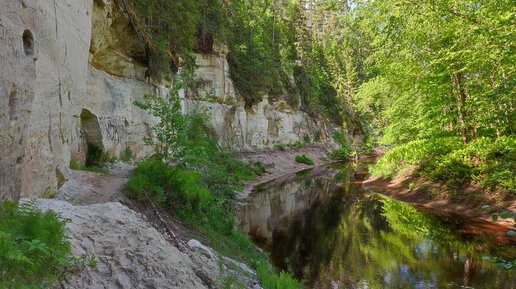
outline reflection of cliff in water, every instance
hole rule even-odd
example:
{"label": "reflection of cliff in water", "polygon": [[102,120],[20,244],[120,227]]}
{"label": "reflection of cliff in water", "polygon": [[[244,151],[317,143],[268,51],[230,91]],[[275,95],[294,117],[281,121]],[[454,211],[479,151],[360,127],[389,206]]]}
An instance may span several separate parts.
{"label": "reflection of cliff in water", "polygon": [[270,253],[272,262],[279,268],[284,270],[291,269],[296,277],[304,280],[308,288],[458,288],[462,285],[477,288],[516,288],[516,278],[514,274],[496,267],[494,263],[483,260],[483,256],[500,256],[510,260],[516,257],[516,246],[495,246],[482,237],[463,233],[464,223],[479,224],[470,220],[419,208],[376,195],[369,196],[362,188],[359,181],[365,174],[346,167],[342,168],[319,168],[296,175],[287,176],[257,188],[263,190],[253,195],[242,209],[243,228],[258,245]]}
{"label": "reflection of cliff in water", "polygon": [[[259,186],[255,190],[247,200],[248,204],[241,209],[241,215],[242,223],[239,227],[254,240],[253,241],[265,250],[269,250],[274,234],[279,234],[286,233],[294,222],[309,208],[326,202],[339,190],[338,181],[342,179],[343,171],[328,169],[328,167],[318,167],[316,168],[307,170],[281,177],[263,185]],[[345,176],[346,179],[351,176]]]}

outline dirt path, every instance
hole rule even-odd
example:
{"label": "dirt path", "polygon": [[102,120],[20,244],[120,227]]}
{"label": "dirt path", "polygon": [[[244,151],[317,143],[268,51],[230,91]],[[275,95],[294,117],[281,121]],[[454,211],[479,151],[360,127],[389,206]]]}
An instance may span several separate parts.
{"label": "dirt path", "polygon": [[88,205],[111,202],[124,202],[126,198],[123,193],[123,189],[129,178],[104,175],[99,173],[72,170],[68,180],[59,191],[58,199],[63,200],[75,205]]}
{"label": "dirt path", "polygon": [[[67,224],[72,244],[72,250],[76,256],[84,255],[95,256],[97,263],[96,267],[82,266],[80,271],[65,280],[65,287],[72,288],[215,288],[218,279],[227,275],[235,276],[250,288],[260,288],[255,272],[249,267],[232,259],[219,255],[212,249],[195,240],[184,241],[179,251],[150,208],[125,196],[124,187],[134,170],[134,166],[120,163],[108,166],[112,175],[106,175],[92,172],[71,170],[68,180],[60,189],[56,200],[40,200],[41,207],[54,210],[61,213],[63,217],[71,219],[71,223]],[[180,224],[163,213],[168,227],[173,229],[176,234],[185,236],[188,226]]]}

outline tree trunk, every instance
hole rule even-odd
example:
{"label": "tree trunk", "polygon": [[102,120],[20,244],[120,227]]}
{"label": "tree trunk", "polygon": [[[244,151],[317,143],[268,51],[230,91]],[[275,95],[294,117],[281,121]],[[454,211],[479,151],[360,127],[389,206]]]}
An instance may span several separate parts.
{"label": "tree trunk", "polygon": [[457,102],[457,106],[458,118],[460,125],[460,131],[464,145],[469,142],[466,125],[466,121],[465,119],[466,115],[464,112],[466,104],[466,96],[461,84],[460,78],[462,77],[460,73],[456,74],[451,74],[451,78]]}
{"label": "tree trunk", "polygon": [[273,19],[272,36],[272,43],[274,46],[275,40],[275,28],[277,13],[277,0],[274,0],[273,13]]}
{"label": "tree trunk", "polygon": [[471,278],[471,253],[468,252],[466,255],[466,259],[464,265],[464,273],[463,280],[464,286],[469,286]]}

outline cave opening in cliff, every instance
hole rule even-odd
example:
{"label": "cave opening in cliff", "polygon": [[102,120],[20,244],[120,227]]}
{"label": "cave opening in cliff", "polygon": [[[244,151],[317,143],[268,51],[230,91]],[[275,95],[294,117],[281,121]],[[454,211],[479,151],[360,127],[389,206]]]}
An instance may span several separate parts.
{"label": "cave opening in cliff", "polygon": [[25,55],[31,57],[34,55],[34,39],[32,34],[30,30],[25,30],[22,37],[23,37],[23,44]]}
{"label": "cave opening in cliff", "polygon": [[80,116],[81,120],[81,127],[82,133],[84,137],[83,146],[83,150],[86,152],[84,161],[87,166],[88,164],[88,159],[92,159],[91,155],[96,155],[103,151],[104,148],[102,138],[102,134],[100,124],[97,116],[87,109],[83,109]]}

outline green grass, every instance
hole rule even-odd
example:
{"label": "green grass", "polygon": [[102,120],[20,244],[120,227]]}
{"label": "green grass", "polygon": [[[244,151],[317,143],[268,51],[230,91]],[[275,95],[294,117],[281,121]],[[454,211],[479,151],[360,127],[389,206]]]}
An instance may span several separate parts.
{"label": "green grass", "polygon": [[106,168],[98,167],[94,166],[90,167],[84,165],[79,161],[75,159],[71,159],[70,164],[70,168],[74,170],[80,170],[84,171],[93,172],[99,173],[107,175],[111,175],[111,173]]}
{"label": "green grass", "polygon": [[391,178],[414,171],[419,175],[424,175],[435,181],[448,181],[452,184],[459,185],[471,180],[487,190],[506,190],[512,192],[516,191],[516,137],[498,137],[500,138],[483,137],[476,139],[465,145],[461,141],[459,137],[434,138],[414,141],[397,147],[391,150],[372,167],[371,171],[373,175]]}
{"label": "green grass", "polygon": [[348,147],[346,146],[341,146],[339,149],[335,150],[330,153],[330,157],[332,160],[341,161],[346,161],[350,159],[349,156],[350,153]]}
{"label": "green grass", "polygon": [[109,159],[108,155],[105,153],[103,149],[97,146],[90,144],[88,144],[85,166],[90,167],[98,167],[102,166],[103,163]]}
{"label": "green grass", "polygon": [[317,130],[314,138],[314,143],[316,143],[320,141],[321,139],[321,131],[319,130]]}
{"label": "green grass", "polygon": [[269,289],[298,289],[304,288],[303,283],[293,278],[291,274],[287,272],[282,271],[278,273],[276,271],[270,264],[260,262],[255,265],[257,272],[258,278],[262,287]]}
{"label": "green grass", "polygon": [[342,146],[343,145],[347,145],[346,139],[347,133],[345,130],[339,130],[341,131],[336,131],[333,136],[333,138],[336,142]]}
{"label": "green grass", "polygon": [[168,166],[158,160],[150,159],[140,164],[125,187],[130,197],[141,200],[145,200],[144,191],[154,199],[161,207],[165,211],[183,220],[196,229],[210,236],[213,248],[225,255],[242,260],[249,260],[259,258],[260,254],[254,250],[254,246],[243,233],[234,229],[234,216],[231,210],[233,202],[229,197],[222,193],[208,190],[199,174],[185,168]]}
{"label": "green grass", "polygon": [[303,148],[307,145],[305,143],[298,141],[296,141],[292,146],[295,148]]}
{"label": "green grass", "polygon": [[309,165],[314,165],[314,161],[312,160],[304,154],[302,155],[297,155],[295,158],[296,162],[301,163],[303,163]]}
{"label": "green grass", "polygon": [[132,157],[133,153],[130,147],[127,147],[121,155],[120,158],[121,161],[127,163],[131,162]]}
{"label": "green grass", "polygon": [[282,144],[277,144],[275,145],[276,149],[277,149],[281,151],[286,151],[287,148],[286,145]]}
{"label": "green grass", "polygon": [[275,167],[273,163],[264,163],[260,161],[250,161],[249,163],[252,170],[254,174],[258,176],[262,176],[267,173],[267,169]]}
{"label": "green grass", "polygon": [[5,201],[0,207],[0,288],[42,288],[51,287],[57,281],[64,277],[66,271],[74,268],[74,260],[65,231],[65,223],[70,222],[51,210],[43,212],[37,209],[35,203],[31,202],[19,205]]}
{"label": "green grass", "polygon": [[74,170],[80,170],[84,171],[100,173],[102,174],[111,175],[108,169],[104,168],[104,163],[108,161],[114,162],[116,159],[112,158],[110,159],[107,153],[106,153],[100,148],[94,145],[88,144],[87,153],[85,163],[80,162],[79,160],[71,158],[70,163],[70,168]]}
{"label": "green grass", "polygon": [[[165,211],[184,221],[204,236],[208,236],[211,246],[220,254],[245,262],[267,263],[267,256],[257,251],[255,246],[244,233],[235,229],[233,207],[234,202],[224,193],[227,189],[213,190],[208,190],[207,185],[200,174],[184,167],[171,167],[158,160],[150,159],[141,163],[136,169],[134,174],[126,185],[126,190],[130,197],[139,200],[145,200],[145,192]],[[238,286],[239,282],[230,276],[225,276],[222,281],[223,288],[231,288],[231,285]],[[274,280],[275,270],[263,270],[258,274],[265,280]],[[287,279],[283,273],[279,278]],[[262,286],[267,289],[279,287],[272,287]]]}

